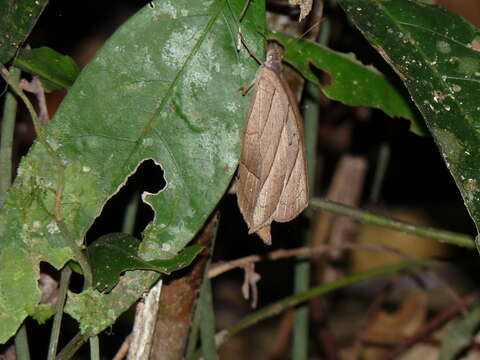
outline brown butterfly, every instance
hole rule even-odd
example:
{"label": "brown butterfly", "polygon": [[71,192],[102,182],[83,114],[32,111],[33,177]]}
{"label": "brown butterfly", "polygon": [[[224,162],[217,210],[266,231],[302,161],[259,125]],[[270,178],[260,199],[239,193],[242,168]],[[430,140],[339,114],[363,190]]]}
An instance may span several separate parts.
{"label": "brown butterfly", "polygon": [[238,204],[251,233],[257,233],[266,244],[271,244],[270,228],[272,221],[285,222],[292,220],[308,206],[308,192],[306,159],[303,132],[303,121],[295,97],[283,76],[282,57],[282,50],[278,44],[271,44],[267,53],[267,59],[257,72],[255,80],[244,91],[244,95],[251,86],[255,86],[253,96],[248,113],[238,174],[237,191]]}

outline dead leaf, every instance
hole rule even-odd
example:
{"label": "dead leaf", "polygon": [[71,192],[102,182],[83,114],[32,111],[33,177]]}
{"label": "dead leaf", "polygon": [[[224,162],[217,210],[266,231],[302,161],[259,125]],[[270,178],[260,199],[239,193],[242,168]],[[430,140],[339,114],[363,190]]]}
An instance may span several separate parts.
{"label": "dead leaf", "polygon": [[[255,267],[254,263],[249,263],[243,267],[245,274],[244,281],[242,287],[242,294],[248,301],[251,297],[251,307],[256,308],[258,301],[258,293],[257,282],[260,281],[261,277],[256,271],[255,273]],[[251,290],[251,296],[250,298],[250,288]]]}
{"label": "dead leaf", "polygon": [[280,45],[274,44],[269,49],[265,63],[261,66],[253,83],[255,87],[253,96],[247,116],[247,122],[238,174],[237,193],[238,205],[249,228],[249,233],[257,233],[266,244],[271,244],[270,226],[272,221],[287,222],[299,215],[308,205],[308,191],[305,148],[303,136],[303,122],[295,99],[283,76],[281,60],[282,56]]}
{"label": "dead leaf", "polygon": [[310,12],[312,8],[312,6],[313,0],[289,0],[289,3],[293,5],[299,5],[300,9],[300,13],[299,20],[297,21],[301,22]]}

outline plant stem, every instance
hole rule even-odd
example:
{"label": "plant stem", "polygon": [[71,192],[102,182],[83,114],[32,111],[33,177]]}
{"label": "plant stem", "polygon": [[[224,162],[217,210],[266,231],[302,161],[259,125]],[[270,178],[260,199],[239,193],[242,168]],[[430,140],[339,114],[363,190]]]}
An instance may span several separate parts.
{"label": "plant stem", "polygon": [[[295,360],[307,359],[308,357],[309,320],[309,311],[308,302],[295,309],[294,316],[294,325],[292,349],[292,358]],[[294,275],[294,290],[295,294],[299,294],[307,290],[310,285],[310,260],[308,256],[302,255],[296,258],[295,272]],[[303,235],[304,241],[304,245],[308,246],[310,242],[308,238],[312,235],[310,231],[305,230]]]}
{"label": "plant stem", "polygon": [[[304,138],[305,140],[309,189],[311,198],[315,193],[316,176],[317,164],[317,155],[318,129],[321,118],[319,101],[320,95],[319,87],[307,81],[306,90],[304,117]],[[309,304],[304,304],[295,309],[294,314],[294,325],[292,344],[292,360],[304,360],[308,359],[308,348],[310,317]],[[311,261],[309,255],[301,255],[297,257],[294,272],[294,291],[296,295],[309,289],[311,282]],[[313,233],[311,229],[314,222],[312,214],[305,213],[310,216],[310,229],[304,229],[302,236],[302,245],[309,248],[312,244],[312,237]],[[323,23],[316,40],[325,45],[328,41],[330,33],[330,25],[327,21]]]}
{"label": "plant stem", "polygon": [[195,349],[198,342],[198,336],[200,332],[201,343],[201,347],[204,358],[209,360],[214,359],[218,359],[218,355],[216,350],[215,333],[215,317],[212,294],[211,281],[209,274],[213,252],[215,247],[216,239],[218,232],[218,225],[220,216],[218,212],[213,219],[214,223],[214,228],[212,238],[210,245],[209,257],[205,265],[201,288],[199,298],[196,307],[185,353],[185,358],[190,359],[195,353]]}
{"label": "plant stem", "polygon": [[140,194],[139,191],[135,191],[132,196],[127,205],[126,209],[123,223],[122,228],[122,232],[127,233],[133,235],[136,217],[137,216],[138,208],[139,203],[138,198]]}
{"label": "plant stem", "polygon": [[15,336],[15,348],[16,352],[17,360],[30,360],[30,356],[28,343],[28,339],[25,322],[23,323]]}
{"label": "plant stem", "polygon": [[[316,167],[317,144],[319,113],[318,99],[319,95],[318,87],[308,83],[305,88],[307,94],[305,102],[304,120],[305,128],[305,141],[308,169],[308,178],[310,197],[314,192]],[[309,320],[309,308],[308,304],[304,304],[295,309],[294,314],[294,320],[292,338],[292,360],[306,360],[308,356]],[[297,294],[306,291],[310,286],[310,276],[311,268],[309,256],[301,255],[296,258],[294,270],[294,293]],[[311,240],[312,232],[306,229],[302,229],[302,247],[311,247]]]}
{"label": "plant stem", "polygon": [[56,355],[61,324],[67,291],[72,271],[67,264],[62,270],[61,274],[60,285],[57,303],[56,308],[56,312],[54,318],[51,335],[50,336],[50,341],[48,353],[48,360],[54,360]]}
{"label": "plant stem", "polygon": [[[14,94],[9,91],[6,96],[1,126],[0,151],[0,169],[2,169],[2,176],[0,176],[0,206],[2,205],[5,195],[11,184],[12,166],[12,151],[13,139],[17,109],[17,100]],[[18,83],[21,71],[18,68],[12,67],[10,73],[12,81]]]}
{"label": "plant stem", "polygon": [[93,360],[100,360],[99,340],[98,335],[97,335],[89,338],[90,348],[90,359]]}
{"label": "plant stem", "polygon": [[73,355],[77,352],[80,347],[85,344],[89,337],[80,333],[78,333],[62,350],[58,355],[57,354],[56,360],[66,360],[71,359]]}
{"label": "plant stem", "polygon": [[213,305],[211,281],[208,277],[208,269],[207,267],[203,280],[199,302],[200,310],[201,314],[200,333],[203,354],[206,360],[217,360],[218,357],[215,340],[215,318]]}
{"label": "plant stem", "polygon": [[[196,309],[193,316],[192,325],[190,329],[190,333],[188,338],[188,342],[186,347],[185,358],[190,359],[193,355],[197,346],[198,342],[200,325],[202,318],[202,312],[200,307],[198,303],[197,304]],[[200,291],[200,297],[201,295],[201,290]]]}
{"label": "plant stem", "polygon": [[310,205],[314,208],[320,209],[340,215],[348,216],[361,222],[382,227],[393,230],[422,237],[429,238],[444,243],[474,249],[475,243],[474,238],[468,235],[434,228],[415,225],[410,223],[382,216],[369,211],[363,210],[327,200],[318,198],[315,198],[310,200]]}
{"label": "plant stem", "polygon": [[[6,95],[0,133],[0,169],[2,169],[2,176],[0,176],[0,206],[1,208],[7,192],[11,184],[12,176],[12,149],[18,101],[13,93],[9,91]],[[15,337],[15,345],[17,357],[20,360],[29,360],[30,358],[27,333],[25,323],[23,323],[19,329]],[[10,76],[13,82],[18,83],[21,72],[17,67],[11,67]]]}
{"label": "plant stem", "polygon": [[390,157],[390,146],[387,142],[383,142],[380,146],[380,152],[379,150],[377,165],[375,170],[374,179],[372,185],[372,189],[370,193],[369,200],[370,203],[374,204],[378,202],[380,195],[381,188],[383,183]]}
{"label": "plant stem", "polygon": [[44,129],[41,125],[37,114],[33,106],[18,84],[12,79],[11,75],[5,67],[0,63],[0,74],[22,100],[30,113],[37,137],[38,140],[44,147],[49,154],[57,168],[58,181],[55,198],[55,220],[58,226],[69,246],[72,250],[76,261],[78,261],[83,271],[85,281],[84,288],[90,287],[92,283],[92,274],[90,265],[86,256],[77,244],[65,223],[63,217],[61,210],[61,204],[65,183],[65,175],[64,173],[65,167],[59,157],[47,141],[45,136]]}

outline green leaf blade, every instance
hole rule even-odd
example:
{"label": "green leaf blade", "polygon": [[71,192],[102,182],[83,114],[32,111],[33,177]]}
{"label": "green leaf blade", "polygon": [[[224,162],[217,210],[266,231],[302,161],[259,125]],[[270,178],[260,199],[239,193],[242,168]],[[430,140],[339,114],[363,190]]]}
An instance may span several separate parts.
{"label": "green leaf blade", "polygon": [[30,33],[38,19],[48,2],[47,0],[40,0],[36,1],[26,0],[0,0],[0,9],[2,9],[2,14],[0,17],[0,63],[4,64],[10,61]]}
{"label": "green leaf blade", "polygon": [[48,86],[45,90],[50,91],[58,90],[63,88],[67,89],[72,86],[80,71],[73,59],[68,56],[64,56],[52,49],[45,47],[41,47],[36,49],[21,49],[13,64],[21,69],[30,73],[35,74],[40,76]]}
{"label": "green leaf blade", "polygon": [[123,233],[112,233],[103,236],[93,242],[88,249],[89,260],[92,267],[94,287],[100,291],[110,291],[118,283],[121,274],[127,271],[138,270],[149,270],[161,273],[168,274],[172,272],[188,266],[203,248],[200,246],[192,246],[185,249],[172,259],[146,261],[138,256],[138,247],[141,241],[130,235]]}
{"label": "green leaf blade", "polygon": [[[350,106],[366,106],[380,109],[390,116],[395,117],[401,117],[411,121],[411,130],[418,134],[423,134],[421,119],[417,119],[411,103],[391,82],[388,78],[373,67],[364,65],[357,60],[353,54],[347,54],[334,51],[323,45],[306,40],[300,41],[279,33],[270,32],[268,37],[281,43],[286,49],[284,60],[295,68],[307,79],[320,86],[322,91],[328,98],[339,101]],[[312,70],[312,66],[327,72],[330,78],[330,84],[322,85],[318,77]]]}
{"label": "green leaf blade", "polygon": [[480,58],[477,44],[480,38],[480,31],[463,19],[440,7],[427,5],[408,0],[374,1],[350,0],[341,0],[340,3],[349,16],[369,41],[395,70],[407,87],[413,100],[421,112],[460,191],[470,215],[479,229],[480,219],[480,169],[477,165],[480,161],[480,154],[478,145],[480,141],[477,98],[480,88]]}

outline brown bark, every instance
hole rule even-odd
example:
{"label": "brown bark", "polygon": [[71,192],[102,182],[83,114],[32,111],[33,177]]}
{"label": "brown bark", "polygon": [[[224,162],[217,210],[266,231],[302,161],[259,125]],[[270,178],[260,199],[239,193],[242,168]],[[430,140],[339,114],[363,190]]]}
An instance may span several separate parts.
{"label": "brown bark", "polygon": [[218,216],[213,216],[209,222],[197,236],[193,243],[204,246],[205,250],[199,255],[192,266],[188,268],[187,272],[171,280],[166,279],[163,286],[160,301],[152,348],[150,355],[150,359],[155,360],[177,360],[183,357],[184,351],[190,328],[193,313],[201,284],[206,263],[209,256],[210,245],[215,233],[218,220]]}

